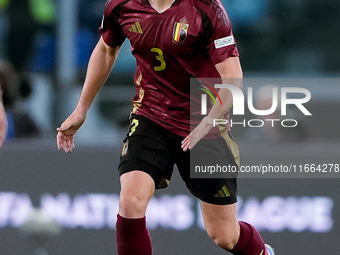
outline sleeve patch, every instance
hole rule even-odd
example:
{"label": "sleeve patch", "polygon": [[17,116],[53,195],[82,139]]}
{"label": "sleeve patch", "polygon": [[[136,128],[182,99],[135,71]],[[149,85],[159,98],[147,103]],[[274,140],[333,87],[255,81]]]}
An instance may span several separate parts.
{"label": "sleeve patch", "polygon": [[215,47],[217,49],[228,46],[235,44],[234,38],[231,34],[231,36],[226,37],[219,39],[218,39],[214,41]]}

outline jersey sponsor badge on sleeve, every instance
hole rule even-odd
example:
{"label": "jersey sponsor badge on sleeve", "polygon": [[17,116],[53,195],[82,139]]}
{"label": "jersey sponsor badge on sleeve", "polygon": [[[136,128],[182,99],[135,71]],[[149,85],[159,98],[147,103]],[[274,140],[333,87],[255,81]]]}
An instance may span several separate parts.
{"label": "jersey sponsor badge on sleeve", "polygon": [[235,44],[235,41],[233,36],[229,36],[227,37],[223,37],[225,38],[218,39],[214,41],[215,45],[216,50],[217,49],[228,46]]}

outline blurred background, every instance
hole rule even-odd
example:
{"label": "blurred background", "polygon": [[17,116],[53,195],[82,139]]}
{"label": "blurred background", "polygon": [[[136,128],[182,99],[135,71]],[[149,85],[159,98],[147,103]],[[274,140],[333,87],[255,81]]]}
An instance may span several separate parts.
{"label": "blurred background", "polygon": [[[91,108],[85,123],[76,136],[76,150],[70,156],[56,150],[55,130],[72,111],[77,103],[85,76],[88,59],[99,37],[99,31],[105,0],[0,0],[0,80],[4,93],[4,103],[8,117],[9,129],[6,141],[0,153],[0,254],[70,255],[115,254],[115,224],[118,202],[119,182],[116,170],[123,139],[127,130],[128,120],[134,89],[133,80],[135,64],[128,41],[124,43],[113,71]],[[241,149],[241,163],[245,165],[269,164],[273,165],[340,164],[339,128],[340,64],[340,2],[336,0],[222,0],[232,22],[245,77],[244,93],[247,97],[247,87],[253,87],[255,108],[269,109],[271,102],[272,87],[301,87],[311,91],[311,100],[304,105],[313,115],[305,116],[296,106],[289,107],[286,116],[270,116],[279,119],[295,119],[299,124],[293,128],[285,128],[281,126],[253,128],[248,125],[235,125],[232,132]],[[340,248],[337,241],[340,231],[339,178],[302,178],[262,178],[254,179],[240,178],[238,214],[240,219],[253,223],[260,231],[266,241],[276,248],[277,254],[337,254]],[[147,213],[155,254],[226,254],[214,245],[204,232],[197,199],[191,196],[175,172],[170,188],[156,193]],[[245,116],[231,116],[236,121],[241,122],[259,118],[247,110]],[[302,96],[291,94],[292,99]]]}

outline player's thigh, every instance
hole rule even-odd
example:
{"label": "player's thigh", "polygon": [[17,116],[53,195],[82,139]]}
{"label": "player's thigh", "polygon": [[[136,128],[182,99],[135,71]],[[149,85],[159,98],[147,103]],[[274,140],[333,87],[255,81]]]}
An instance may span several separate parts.
{"label": "player's thigh", "polygon": [[[235,158],[226,141],[222,138],[217,138],[219,139],[202,140],[188,153],[179,154],[176,164],[177,164],[180,175],[185,182],[188,189],[194,196],[207,203],[218,205],[234,204],[237,200],[237,174],[238,167]],[[203,170],[209,169],[210,166],[216,166],[231,168],[236,170],[216,173],[212,174],[208,171],[203,171],[195,175],[191,176],[191,173],[195,173],[197,166]]]}
{"label": "player's thigh", "polygon": [[129,218],[142,218],[145,214],[148,203],[155,191],[155,186],[153,178],[147,173],[142,171],[136,170],[125,173],[120,176],[121,190],[120,195],[120,199],[119,214],[124,217]]}
{"label": "player's thigh", "polygon": [[224,205],[219,205],[201,202],[201,209],[203,218],[207,233],[218,245],[223,246],[230,249],[237,243],[239,237],[240,231],[236,213],[236,203]]}
{"label": "player's thigh", "polygon": [[121,176],[129,172],[137,170],[147,173],[154,181],[155,188],[165,188],[170,180],[173,170],[174,163],[171,154],[171,149],[168,143],[166,135],[163,129],[157,124],[143,116],[133,114],[131,117],[131,123],[127,137],[124,140],[124,144],[118,168]]}

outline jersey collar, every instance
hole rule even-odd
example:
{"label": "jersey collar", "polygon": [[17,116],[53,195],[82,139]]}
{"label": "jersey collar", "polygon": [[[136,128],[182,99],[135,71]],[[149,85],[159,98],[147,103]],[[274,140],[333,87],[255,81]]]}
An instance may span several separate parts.
{"label": "jersey collar", "polygon": [[[175,0],[173,4],[172,4],[170,8],[175,7],[173,6],[178,6],[182,1],[183,0]],[[141,0],[142,3],[147,5],[150,6],[151,6],[148,0]]]}

